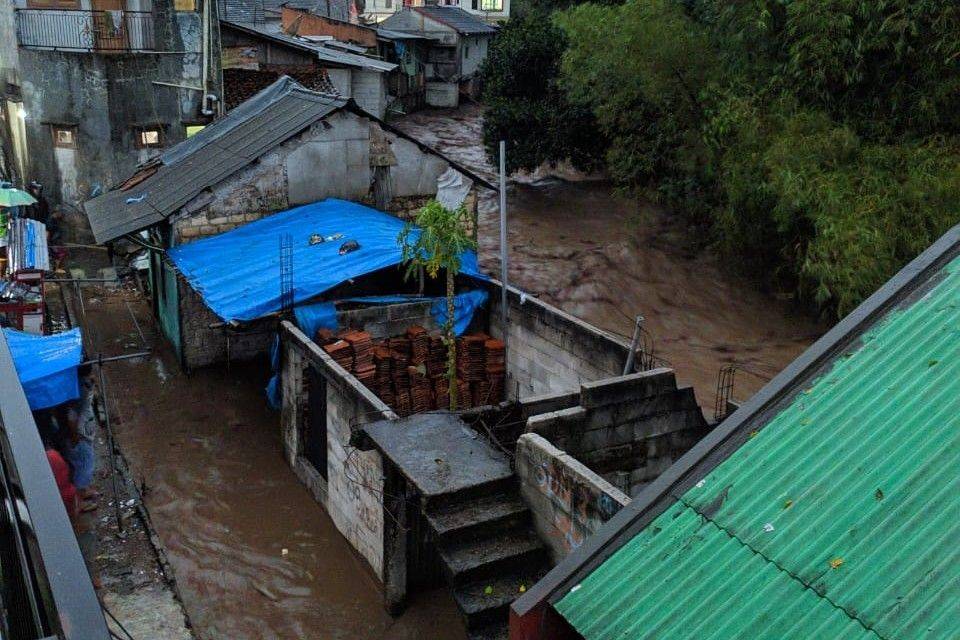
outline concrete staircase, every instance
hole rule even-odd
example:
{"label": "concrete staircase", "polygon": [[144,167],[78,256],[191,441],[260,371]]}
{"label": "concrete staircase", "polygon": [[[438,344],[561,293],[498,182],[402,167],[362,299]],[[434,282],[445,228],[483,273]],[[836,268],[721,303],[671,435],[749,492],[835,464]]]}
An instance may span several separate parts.
{"label": "concrete staircase", "polygon": [[425,515],[435,540],[442,570],[465,621],[469,637],[474,640],[507,638],[508,606],[522,593],[521,588],[528,588],[549,570],[547,552],[531,525],[529,510],[520,498],[515,477],[511,474],[449,494],[433,496],[425,504]]}

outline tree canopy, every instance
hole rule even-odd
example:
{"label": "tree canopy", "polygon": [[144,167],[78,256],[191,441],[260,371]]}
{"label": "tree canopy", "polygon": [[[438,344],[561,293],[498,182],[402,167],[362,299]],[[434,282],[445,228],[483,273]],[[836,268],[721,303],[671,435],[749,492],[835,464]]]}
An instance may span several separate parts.
{"label": "tree canopy", "polygon": [[[550,14],[551,26],[530,25],[557,43],[541,49],[540,67],[549,70],[549,88],[565,109],[590,113],[581,120],[599,132],[593,137],[604,145],[595,152],[612,178],[625,187],[654,196],[704,233],[726,256],[762,275],[769,287],[795,291],[818,308],[841,313],[848,311],[950,226],[960,221],[960,4],[943,0],[630,0],[620,5],[579,4]],[[531,163],[568,158],[573,151],[530,134],[528,126],[522,137],[512,138],[513,152]],[[527,52],[503,48],[501,64],[523,63]],[[493,97],[515,106],[502,84]],[[488,112],[497,123],[498,102],[493,101]],[[493,81],[499,73],[491,66],[486,73]],[[532,122],[550,121],[549,113]],[[560,65],[548,59],[556,51]],[[500,122],[509,131],[514,123]]]}

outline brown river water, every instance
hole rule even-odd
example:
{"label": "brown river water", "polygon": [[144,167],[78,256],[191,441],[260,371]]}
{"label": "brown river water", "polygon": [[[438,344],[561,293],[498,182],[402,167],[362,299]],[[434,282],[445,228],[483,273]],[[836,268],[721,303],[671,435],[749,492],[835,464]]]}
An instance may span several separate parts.
{"label": "brown river water", "polygon": [[[108,364],[110,404],[119,441],[135,475],[145,488],[145,501],[174,570],[178,588],[198,637],[235,640],[279,638],[463,639],[465,634],[450,596],[443,590],[417,596],[402,617],[387,616],[375,580],[284,462],[277,415],[265,406],[262,390],[267,374],[260,368],[209,369],[187,376],[180,372],[156,331],[147,302],[131,298],[131,307],[158,355],[149,360]],[[635,314],[643,314],[659,355],[674,365],[681,382],[694,385],[702,406],[712,406],[717,369],[734,358],[753,372],[739,376],[735,395],[743,399],[797,355],[822,329],[757,292],[750,282],[728,275],[709,254],[691,254],[666,214],[645,202],[615,197],[604,183],[525,177],[509,184],[510,282],[612,332],[629,335]],[[409,117],[401,126],[491,179],[493,175],[479,145],[479,111],[474,107],[451,113],[430,112]],[[121,295],[88,296],[84,326],[90,350],[108,355],[139,350],[139,337]],[[496,198],[491,192],[481,202],[481,261],[490,272],[499,269]]]}

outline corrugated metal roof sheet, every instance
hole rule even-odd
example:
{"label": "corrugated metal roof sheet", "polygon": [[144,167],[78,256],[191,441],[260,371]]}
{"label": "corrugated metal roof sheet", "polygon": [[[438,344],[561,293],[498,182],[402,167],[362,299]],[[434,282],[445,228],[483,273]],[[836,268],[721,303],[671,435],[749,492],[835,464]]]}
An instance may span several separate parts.
{"label": "corrugated metal roof sheet", "polygon": [[155,173],[126,191],[114,190],[86,202],[84,207],[97,243],[103,243],[162,221],[196,196],[204,189],[227,177],[314,122],[347,105],[348,99],[308,91],[288,78],[282,78],[227,116],[214,122],[196,135],[165,151],[162,164]]}
{"label": "corrugated metal roof sheet", "polygon": [[321,43],[293,36],[283,32],[279,23],[270,22],[266,23],[246,23],[234,22],[223,20],[224,24],[268,39],[283,44],[316,54],[319,60],[345,66],[375,71],[383,73],[391,71],[397,68],[396,64],[384,61],[373,57],[350,52],[325,46]]}
{"label": "corrugated metal roof sheet", "polygon": [[462,34],[470,35],[489,34],[496,34],[496,29],[460,8],[451,6],[427,5],[428,6],[412,7],[412,9],[432,19],[447,25]]}
{"label": "corrugated metal roof sheet", "polygon": [[793,398],[770,418],[758,419],[752,436],[699,482],[557,602],[555,608],[588,640],[612,638],[960,638],[960,260],[954,260],[923,288],[864,333],[859,345],[835,357],[821,376],[795,390]]}

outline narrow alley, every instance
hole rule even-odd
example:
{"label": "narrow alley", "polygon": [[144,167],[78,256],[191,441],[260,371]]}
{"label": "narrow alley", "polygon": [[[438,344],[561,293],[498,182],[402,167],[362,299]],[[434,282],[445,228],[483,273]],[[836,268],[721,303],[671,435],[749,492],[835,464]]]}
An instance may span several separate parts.
{"label": "narrow alley", "polygon": [[209,368],[185,376],[158,335],[147,301],[128,288],[114,291],[87,288],[80,320],[88,340],[88,349],[108,357],[140,348],[140,336],[127,308],[128,303],[155,354],[148,359],[113,362],[105,368],[110,407],[118,443],[128,458],[135,481],[143,487],[145,502],[174,571],[177,587],[197,639],[321,638],[460,639],[465,634],[449,594],[444,591],[419,595],[401,618],[391,618],[384,609],[379,590],[364,565],[283,459],[276,413],[268,409],[263,391],[267,378],[265,366]]}

